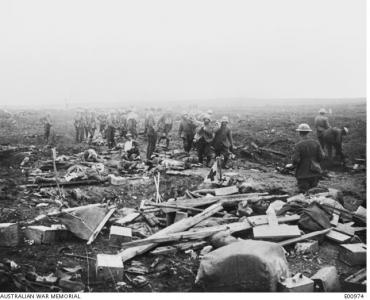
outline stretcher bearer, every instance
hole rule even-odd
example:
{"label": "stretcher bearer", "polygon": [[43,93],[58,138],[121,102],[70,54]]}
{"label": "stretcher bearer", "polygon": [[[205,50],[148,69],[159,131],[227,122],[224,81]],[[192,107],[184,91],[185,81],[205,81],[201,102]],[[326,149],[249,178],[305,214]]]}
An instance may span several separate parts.
{"label": "stretcher bearer", "polygon": [[222,155],[223,157],[222,168],[226,168],[226,167],[230,154],[233,150],[233,142],[231,129],[228,126],[229,121],[227,117],[225,115],[221,120],[221,126],[215,131],[214,146],[216,156],[218,156]]}
{"label": "stretcher bearer", "polygon": [[211,118],[207,114],[203,116],[203,124],[198,130],[194,139],[196,140],[196,144],[198,155],[199,163],[203,163],[204,158],[206,158],[206,160],[205,165],[208,167],[212,166],[215,155],[213,146],[213,142],[215,134],[214,135],[214,130],[210,123],[211,122]]}
{"label": "stretcher bearer", "polygon": [[309,137],[309,135],[312,130],[308,124],[300,124],[296,130],[299,132],[300,141],[295,145],[294,153],[292,158],[293,164],[289,166],[295,167],[295,176],[297,180],[298,188],[300,192],[306,192],[310,189],[317,186],[322,173],[322,170],[320,164],[324,156],[324,154],[320,145],[317,141]]}

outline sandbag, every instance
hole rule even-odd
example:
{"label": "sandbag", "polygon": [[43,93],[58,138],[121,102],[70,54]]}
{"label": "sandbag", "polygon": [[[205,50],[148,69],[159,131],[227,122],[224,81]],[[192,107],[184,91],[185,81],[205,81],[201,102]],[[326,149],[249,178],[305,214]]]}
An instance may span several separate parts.
{"label": "sandbag", "polygon": [[233,292],[241,291],[264,292],[268,291],[273,292],[277,290],[277,284],[283,276],[285,279],[289,274],[288,264],[284,254],[285,250],[280,245],[271,242],[250,240],[245,240],[234,242],[209,253],[202,259],[197,274],[195,283],[201,287],[206,291]]}
{"label": "sandbag", "polygon": [[313,202],[308,207],[304,209],[302,215],[301,213],[300,219],[298,223],[301,228],[310,231],[317,231],[325,229],[331,227],[330,220],[330,215],[319,203]]}

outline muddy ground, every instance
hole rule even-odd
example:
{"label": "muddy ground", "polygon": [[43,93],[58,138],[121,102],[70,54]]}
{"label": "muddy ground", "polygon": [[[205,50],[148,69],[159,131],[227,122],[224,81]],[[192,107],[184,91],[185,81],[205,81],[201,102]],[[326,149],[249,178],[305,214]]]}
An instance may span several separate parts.
{"label": "muddy ground", "polygon": [[[114,282],[100,282],[96,280],[94,259],[98,253],[116,253],[118,249],[108,246],[108,227],[106,227],[91,246],[86,246],[85,242],[74,237],[67,242],[50,245],[29,245],[25,243],[13,248],[0,247],[0,258],[15,261],[25,272],[33,268],[40,275],[47,275],[56,271],[60,266],[69,267],[82,266],[82,280],[86,286],[86,291],[127,291],[131,292],[148,291],[199,291],[194,285],[194,281],[200,260],[184,252],[159,257],[159,263],[147,276],[150,284],[140,288],[129,283],[134,274],[128,274],[124,281],[129,285],[118,289]],[[267,147],[287,154],[286,159],[274,154],[264,153],[246,156],[239,152],[235,160],[231,162],[231,169],[227,172],[236,172],[248,179],[252,179],[265,187],[266,191],[296,194],[295,178],[291,175],[282,175],[276,171],[276,167],[287,164],[297,138],[295,129],[299,123],[306,122],[312,126],[318,107],[297,105],[289,107],[284,106],[251,108],[245,109],[229,108],[227,114],[230,118],[236,144],[240,149],[254,141],[260,147]],[[351,133],[344,138],[344,151],[347,156],[347,167],[326,165],[329,177],[320,182],[320,186],[340,189],[344,194],[344,205],[347,209],[354,210],[361,204],[366,206],[366,169],[362,166],[356,170],[352,168],[357,159],[366,159],[366,107],[364,103],[345,105],[332,105],[333,115],[329,118],[333,126],[347,126]],[[32,200],[35,190],[20,189],[19,185],[26,183],[26,179],[19,167],[24,155],[18,152],[0,158],[0,222],[16,222],[33,218],[52,209],[53,204],[39,209]],[[105,202],[115,203],[120,207],[137,207],[142,199],[154,198],[155,190],[153,178],[143,180],[132,180],[130,184],[125,186],[114,186],[107,184],[79,187],[89,195],[89,199],[78,203],[69,196],[70,189],[65,188],[68,203],[72,206]],[[52,158],[50,147],[44,146],[42,138],[42,127],[39,121],[45,111],[14,111],[17,125],[11,128],[0,128],[0,145],[35,145],[38,151],[32,158],[35,162]],[[298,257],[293,254],[287,257],[293,273],[300,272],[307,276],[312,276],[322,265],[336,265],[341,280],[360,268],[346,266],[338,260],[338,246],[325,240],[320,246],[320,252],[310,256]],[[53,143],[59,154],[71,155],[87,148],[86,144],[74,144],[73,111],[51,111],[51,115],[55,123]],[[163,175],[160,190],[165,200],[176,195],[182,196],[186,190],[195,190],[202,182],[207,170],[202,168],[186,171],[192,175],[188,177]],[[134,258],[149,267],[158,257],[149,254]],[[176,122],[170,149],[180,148],[180,142],[176,136],[178,125]],[[0,287],[0,291],[16,291],[20,289],[10,284],[5,287]],[[146,144],[143,137],[139,137],[142,152],[144,157]],[[38,286],[35,291],[50,291],[50,286]],[[66,257],[65,252],[89,258]],[[224,110],[215,111],[216,118],[226,114]],[[107,149],[103,146],[96,150],[103,151]],[[367,237],[361,236],[365,242]]]}

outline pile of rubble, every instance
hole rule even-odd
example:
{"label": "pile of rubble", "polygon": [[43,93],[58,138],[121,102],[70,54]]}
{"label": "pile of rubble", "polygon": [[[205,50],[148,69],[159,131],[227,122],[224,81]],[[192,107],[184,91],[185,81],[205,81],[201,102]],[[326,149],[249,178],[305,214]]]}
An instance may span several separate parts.
{"label": "pile of rubble", "polygon": [[[203,189],[187,190],[183,196],[165,200],[159,192],[160,175],[186,175],[184,169],[199,166],[194,158],[178,153],[158,153],[150,164],[137,163],[131,172],[121,166],[120,150],[113,150],[99,155],[93,152],[67,156],[57,156],[54,151],[52,160],[32,163],[32,151],[20,163],[29,183],[22,187],[28,191],[37,188],[32,194],[38,197],[37,207],[57,206],[31,220],[0,224],[0,247],[16,247],[23,243],[39,245],[61,243],[65,244],[74,239],[89,245],[93,244],[99,235],[106,239],[109,251],[100,253],[95,257],[74,255],[66,246],[62,249],[65,255],[82,258],[94,264],[95,280],[112,284],[117,291],[124,291],[134,287],[150,286],[149,274],[160,274],[167,266],[162,266],[160,257],[182,253],[200,263],[194,282],[197,289],[207,291],[285,291],[300,292],[353,290],[362,292],[366,285],[366,270],[362,269],[366,263],[366,238],[362,235],[366,228],[366,209],[360,206],[356,211],[350,211],[343,207],[343,195],[336,189],[313,190],[308,194],[290,195],[282,193],[267,193],[258,182],[247,180],[236,173],[221,173],[218,160],[205,179],[206,184]],[[0,262],[0,286],[13,286],[22,291],[92,291],[93,282],[82,275],[82,266],[67,267],[60,264],[55,272],[46,276],[39,276],[34,265],[26,269],[10,259]],[[69,207],[63,187],[96,184],[124,185],[132,178],[148,178],[153,175],[157,193],[152,199],[142,200],[137,208],[120,207],[108,202]],[[338,246],[340,261],[357,269],[355,273],[340,283],[337,269],[333,266],[325,266],[310,278],[300,273],[292,274],[287,258],[292,255],[317,255],[324,239]],[[154,258],[149,267],[133,259],[147,255]],[[72,194],[77,203],[86,197],[81,189],[72,189]],[[93,158],[89,162],[89,153]]]}

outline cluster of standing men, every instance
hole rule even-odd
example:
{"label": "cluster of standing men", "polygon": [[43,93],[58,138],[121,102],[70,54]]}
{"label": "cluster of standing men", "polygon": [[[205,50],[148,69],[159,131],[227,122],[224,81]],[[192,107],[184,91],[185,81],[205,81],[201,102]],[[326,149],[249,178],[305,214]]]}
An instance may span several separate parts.
{"label": "cluster of standing men", "polygon": [[[342,137],[348,133],[347,127],[339,128],[330,126],[326,109],[320,109],[314,121],[317,136],[317,140],[310,138],[309,133],[313,131],[308,124],[300,124],[296,130],[299,134],[300,140],[295,146],[292,163],[286,166],[290,168],[295,168],[295,174],[299,190],[304,193],[311,188],[316,187],[322,175],[322,171],[320,163],[326,155],[331,160],[333,155],[333,148],[343,164],[345,157],[342,150]],[[216,156],[222,157],[222,167],[227,169],[227,163],[234,149],[233,140],[228,118],[224,116],[217,122],[212,121],[213,112],[210,110],[196,117],[184,111],[181,117],[178,133],[183,142],[183,148],[186,153],[190,152],[192,148],[196,149],[200,163],[208,167],[212,166]],[[134,108],[126,111],[121,110],[98,114],[94,111],[83,110],[77,113],[74,122],[76,133],[76,142],[81,142],[86,139],[91,143],[96,131],[106,138],[109,149],[116,145],[115,137],[117,132],[120,137],[135,141],[138,135],[137,129],[139,117]],[[170,133],[173,127],[174,117],[171,111],[167,110],[156,120],[155,108],[145,109],[144,134],[148,141],[146,157],[149,161],[152,157],[158,143],[165,139],[167,149],[170,142]],[[48,143],[52,124],[50,114],[43,119],[45,138]]]}
{"label": "cluster of standing men", "polygon": [[[219,122],[212,122],[212,116],[213,112],[210,110],[196,117],[186,112],[182,114],[178,132],[179,137],[183,140],[183,148],[185,152],[189,153],[192,148],[196,149],[198,155],[199,163],[203,163],[207,166],[212,166],[215,156],[223,156],[223,167],[225,167],[233,150],[233,142],[231,130],[228,125],[229,121],[227,117],[223,117]],[[78,112],[74,122],[76,133],[76,142],[81,142],[86,139],[91,143],[95,133],[97,131],[106,139],[109,148],[114,147],[116,143],[115,138],[117,131],[120,137],[127,137],[128,132],[133,139],[137,139],[138,133],[137,129],[139,118],[134,108],[126,111],[121,110],[108,113],[97,113],[87,110]],[[173,128],[174,120],[174,114],[169,110],[167,110],[159,116],[157,122],[155,108],[145,109],[144,133],[147,139],[147,159],[151,159],[157,145],[163,140],[168,149],[171,137],[170,133]]]}

